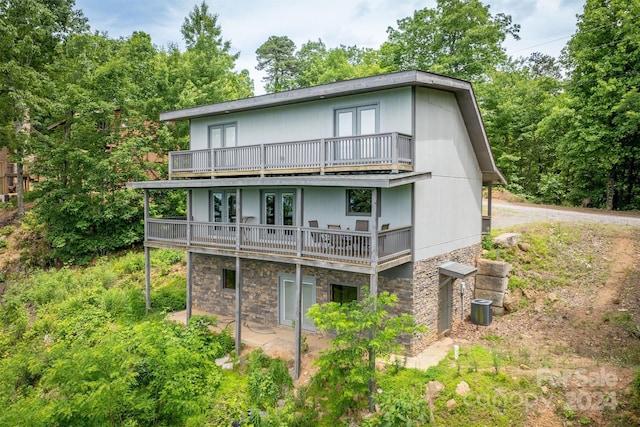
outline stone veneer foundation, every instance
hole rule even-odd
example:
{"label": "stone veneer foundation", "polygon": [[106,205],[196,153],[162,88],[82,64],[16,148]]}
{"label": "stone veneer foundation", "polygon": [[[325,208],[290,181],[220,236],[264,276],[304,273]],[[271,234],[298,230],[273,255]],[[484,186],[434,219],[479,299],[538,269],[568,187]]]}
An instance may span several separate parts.
{"label": "stone veneer foundation", "polygon": [[[389,277],[393,274],[380,275],[378,281],[379,292],[388,291],[397,295],[399,300],[391,314],[408,313],[413,315],[417,323],[426,325],[428,329],[425,334],[413,338],[406,343],[409,356],[417,354],[438,338],[438,301],[440,277],[438,266],[447,261],[454,261],[474,266],[481,248],[479,244],[413,263],[413,279],[405,277]],[[279,323],[278,300],[278,274],[295,274],[295,265],[290,264],[242,259],[243,286],[242,291],[242,319],[246,321],[275,326]],[[222,289],[222,269],[235,269],[235,258],[192,253],[192,293],[193,307],[221,316],[235,317],[235,290]],[[302,271],[303,277],[312,276],[316,281],[316,302],[321,304],[329,301],[331,284],[351,285],[361,288],[369,285],[369,275],[303,266]],[[460,303],[459,284],[460,280],[456,280],[453,287],[452,308],[453,323],[460,322]],[[469,313],[471,299],[473,295],[473,277],[467,280],[464,307],[465,313]]]}

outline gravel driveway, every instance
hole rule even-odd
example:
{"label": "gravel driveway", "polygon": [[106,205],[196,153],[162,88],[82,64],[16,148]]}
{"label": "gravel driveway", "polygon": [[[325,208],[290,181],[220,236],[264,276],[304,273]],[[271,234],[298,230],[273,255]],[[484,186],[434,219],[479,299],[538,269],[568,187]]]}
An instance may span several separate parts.
{"label": "gravel driveway", "polygon": [[627,225],[640,227],[640,215],[627,213],[612,213],[595,210],[585,209],[540,206],[525,204],[517,204],[493,201],[492,206],[492,228],[496,229],[533,222],[555,221],[570,222],[589,222],[618,225]]}

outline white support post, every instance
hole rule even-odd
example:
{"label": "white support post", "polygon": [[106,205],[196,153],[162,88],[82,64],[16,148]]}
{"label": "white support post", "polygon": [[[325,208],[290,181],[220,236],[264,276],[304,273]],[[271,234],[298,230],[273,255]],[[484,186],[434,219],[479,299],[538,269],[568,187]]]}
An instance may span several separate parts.
{"label": "white support post", "polygon": [[151,310],[150,279],[150,271],[151,267],[150,258],[150,248],[145,246],[145,295],[146,313],[149,314]]}
{"label": "white support post", "polygon": [[236,356],[240,356],[241,350],[241,338],[242,306],[241,302],[242,286],[242,264],[240,256],[236,256],[235,295],[235,350]]}
{"label": "white support post", "polygon": [[146,188],[144,191],[144,233],[145,255],[145,297],[146,313],[148,314],[151,310],[150,282],[150,271],[151,267],[150,258],[150,248],[146,246],[146,244],[148,237],[149,204],[149,193]]}
{"label": "white support post", "polygon": [[371,205],[372,219],[372,233],[370,245],[371,261],[370,288],[370,294],[377,297],[378,289],[377,291],[378,283],[378,273],[377,269],[378,265],[378,247],[379,225],[379,219],[378,214],[379,210],[378,201],[378,195],[380,191],[380,188],[372,188],[372,201]]}
{"label": "white support post", "polygon": [[191,233],[192,209],[192,202],[193,198],[192,195],[192,191],[190,188],[187,192],[187,207],[186,230],[186,241],[187,247],[189,247],[191,243]]}
{"label": "white support post", "polygon": [[295,349],[294,372],[294,379],[298,379],[300,377],[301,367],[301,356],[302,334],[301,335],[303,317],[302,314],[302,267],[299,262],[296,265],[296,283],[295,306]]}
{"label": "white support post", "polygon": [[240,356],[241,350],[241,345],[242,307],[241,301],[242,289],[242,261],[239,254],[241,247],[241,240],[242,234],[240,229],[242,225],[242,191],[239,187],[236,191],[236,275],[235,312],[235,338],[236,356]]}
{"label": "white support post", "polygon": [[189,251],[187,251],[187,267],[186,265],[187,271],[186,298],[186,323],[188,324],[190,319],[192,315],[192,275],[193,277],[192,270],[193,265],[192,262],[192,253]]}

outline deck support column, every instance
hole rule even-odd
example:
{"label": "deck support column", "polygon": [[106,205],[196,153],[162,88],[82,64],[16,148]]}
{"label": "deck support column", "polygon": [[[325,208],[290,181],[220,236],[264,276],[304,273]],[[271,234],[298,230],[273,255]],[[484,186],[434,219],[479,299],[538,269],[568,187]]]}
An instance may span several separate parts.
{"label": "deck support column", "polygon": [[242,189],[238,188],[236,191],[236,258],[235,281],[236,292],[235,293],[235,342],[236,356],[240,356],[242,339],[241,335],[242,317],[242,306],[241,302],[242,288],[242,260],[239,254],[240,254],[242,234],[241,229],[242,225],[241,221],[243,216],[242,210]]}
{"label": "deck support column", "polygon": [[295,306],[295,349],[294,372],[294,379],[296,380],[300,377],[302,360],[301,361],[302,329],[303,316],[302,313],[302,267],[300,263],[296,263],[296,283]]}
{"label": "deck support column", "polygon": [[187,271],[186,298],[186,323],[188,323],[192,315],[192,287],[193,277],[192,270],[193,266],[192,261],[192,254],[189,249],[191,238],[192,203],[192,199],[193,197],[191,188],[187,192],[187,197],[186,240],[187,251],[186,255],[187,265],[186,267]]}
{"label": "deck support column", "polygon": [[372,188],[372,195],[371,209],[372,213],[372,227],[370,247],[371,259],[370,288],[370,294],[373,296],[377,296],[378,290],[378,273],[377,269],[378,265],[378,253],[379,221],[379,208],[378,201],[381,188]]}
{"label": "deck support column", "polygon": [[[301,369],[302,325],[303,320],[302,305],[302,266],[298,260],[296,263],[296,277],[295,316],[294,347],[294,379],[299,379]],[[298,225],[297,253],[298,259],[302,257],[302,249],[304,246],[304,236],[302,232],[302,228],[304,219],[303,210],[303,189],[298,186],[296,194],[296,222]]]}
{"label": "deck support column", "polygon": [[[151,267],[150,258],[150,248],[145,245],[145,297],[146,313],[149,314],[151,309],[150,280],[150,271]],[[144,192],[144,242],[146,243],[148,236],[149,203],[149,191],[145,189]]]}
{"label": "deck support column", "polygon": [[[372,227],[371,256],[370,291],[370,295],[374,297],[374,305],[373,310],[377,310],[378,278],[378,247],[379,211],[378,200],[381,188],[372,188],[372,201],[371,205],[372,219]],[[368,404],[369,402],[369,409],[372,413],[375,409],[375,400],[374,398],[376,390],[375,375],[375,348],[369,348],[369,365],[370,371]]]}
{"label": "deck support column", "polygon": [[242,289],[242,261],[240,257],[236,255],[235,293],[235,353],[239,358],[241,351],[241,345],[242,339],[241,335],[242,309],[241,299]]}
{"label": "deck support column", "polygon": [[187,267],[186,265],[187,273],[186,296],[186,323],[188,324],[190,319],[192,315],[192,284],[193,280],[192,267],[193,267],[192,260],[192,252],[188,250],[186,255]]}
{"label": "deck support column", "polygon": [[146,313],[149,314],[151,310],[150,279],[150,271],[151,267],[150,258],[150,248],[145,246],[144,251],[145,249],[145,297]]}

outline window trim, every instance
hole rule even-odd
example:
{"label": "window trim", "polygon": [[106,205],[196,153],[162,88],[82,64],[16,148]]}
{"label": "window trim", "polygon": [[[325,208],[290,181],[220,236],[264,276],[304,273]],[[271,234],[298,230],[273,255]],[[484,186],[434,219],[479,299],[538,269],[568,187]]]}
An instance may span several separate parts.
{"label": "window trim", "polygon": [[[236,287],[236,270],[232,268],[228,268],[222,267],[220,273],[220,279],[221,289],[224,291],[235,291]],[[232,272],[233,272],[233,287],[227,287],[227,275]]]}
{"label": "window trim", "polygon": [[[372,189],[364,188],[347,188],[345,191],[345,212],[346,216],[356,216],[371,217],[372,215],[371,208],[373,200],[372,199],[373,193]],[[351,206],[350,199],[351,201],[350,192],[354,190],[366,190],[371,193],[370,202],[370,207],[369,212],[357,212],[351,210]]]}
{"label": "window trim", "polygon": [[[228,122],[216,124],[209,125],[207,128],[207,148],[217,148],[236,147],[238,142],[238,125],[237,120],[233,122]],[[221,147],[213,147],[211,137],[211,130],[215,128],[221,129],[222,138],[221,143]],[[235,127],[235,139],[231,145],[226,141],[226,129],[230,127]]]}
{"label": "window trim", "polygon": [[[329,285],[329,302],[338,302],[334,300],[334,286],[348,287],[357,289],[356,290],[356,300],[354,301],[360,301],[361,297],[361,286],[359,285],[342,283],[338,282],[330,282]],[[341,304],[344,302],[339,302]]]}
{"label": "window trim", "polygon": [[334,109],[334,136],[339,137],[339,122],[338,118],[340,113],[347,112],[352,112],[352,135],[347,136],[356,136],[363,135],[361,130],[362,126],[360,113],[364,110],[374,110],[375,114],[375,127],[374,134],[380,133],[380,118],[379,103],[372,103],[368,104],[365,104],[348,107]]}
{"label": "window trim", "polygon": [[[221,203],[221,219],[220,223],[235,223],[236,221],[231,221],[229,217],[229,212],[228,201],[230,196],[235,198],[237,194],[235,190],[216,190],[210,189],[208,195],[209,193],[209,201],[208,210],[209,222],[215,223],[214,206],[214,194],[222,194]],[[237,216],[237,200],[235,200],[234,209]]]}

